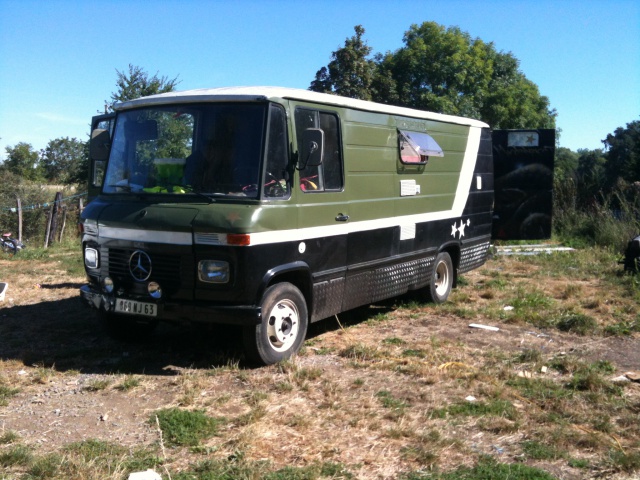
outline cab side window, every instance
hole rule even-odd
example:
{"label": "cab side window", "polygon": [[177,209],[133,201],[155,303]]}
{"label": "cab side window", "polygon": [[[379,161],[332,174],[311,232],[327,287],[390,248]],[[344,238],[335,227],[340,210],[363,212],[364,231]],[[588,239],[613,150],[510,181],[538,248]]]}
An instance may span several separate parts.
{"label": "cab side window", "polygon": [[298,151],[302,152],[302,138],[304,130],[311,128],[320,128],[324,133],[324,155],[320,165],[306,166],[300,171],[300,189],[306,192],[339,191],[343,188],[343,165],[339,121],[337,114],[299,107],[295,112],[295,123],[298,142]]}
{"label": "cab side window", "polygon": [[278,105],[271,105],[270,110],[265,178],[263,183],[264,187],[264,196],[272,198],[278,198],[289,197],[290,191],[290,183],[288,167],[288,159],[286,121],[286,115],[284,109]]}

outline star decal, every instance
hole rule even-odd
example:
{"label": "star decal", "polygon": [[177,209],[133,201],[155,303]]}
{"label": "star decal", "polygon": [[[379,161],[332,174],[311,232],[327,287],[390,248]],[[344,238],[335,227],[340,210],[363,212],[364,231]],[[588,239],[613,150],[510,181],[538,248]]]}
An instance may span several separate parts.
{"label": "star decal", "polygon": [[455,222],[451,227],[451,236],[456,239],[456,233],[459,233],[459,237],[457,238],[461,238],[465,236],[465,229],[470,226],[471,222],[469,218],[465,221],[466,220],[460,219],[460,223],[458,227],[457,222]]}
{"label": "star decal", "polygon": [[458,228],[458,230],[460,234],[460,238],[464,236],[464,231],[467,225],[461,220],[460,225]]}

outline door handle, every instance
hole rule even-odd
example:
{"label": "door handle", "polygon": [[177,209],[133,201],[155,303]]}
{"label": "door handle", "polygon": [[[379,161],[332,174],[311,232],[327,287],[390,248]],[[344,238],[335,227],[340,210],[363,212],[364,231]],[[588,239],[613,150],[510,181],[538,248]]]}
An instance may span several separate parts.
{"label": "door handle", "polygon": [[345,222],[349,220],[349,215],[345,215],[341,213],[339,213],[335,218],[336,221]]}

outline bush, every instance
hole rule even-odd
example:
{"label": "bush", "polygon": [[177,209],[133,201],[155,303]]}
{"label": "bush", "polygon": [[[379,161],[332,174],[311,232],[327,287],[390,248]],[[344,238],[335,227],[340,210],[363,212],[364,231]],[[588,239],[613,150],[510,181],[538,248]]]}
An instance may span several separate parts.
{"label": "bush", "polygon": [[554,187],[554,207],[553,230],[558,239],[567,245],[575,247],[598,246],[607,247],[618,253],[623,253],[629,240],[640,233],[640,198],[637,184],[628,185],[621,182],[611,193],[602,193],[591,199],[590,203],[577,204],[578,189],[574,181],[556,181]]}

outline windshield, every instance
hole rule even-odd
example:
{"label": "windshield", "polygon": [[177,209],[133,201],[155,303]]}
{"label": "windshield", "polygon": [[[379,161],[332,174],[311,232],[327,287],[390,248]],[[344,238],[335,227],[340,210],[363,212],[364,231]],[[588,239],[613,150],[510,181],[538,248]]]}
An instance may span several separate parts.
{"label": "windshield", "polygon": [[133,192],[138,193],[175,194],[195,193],[199,194],[256,197],[258,193],[260,166],[266,110],[265,104],[236,104],[176,105],[125,111],[118,115],[103,189],[105,193]]}

